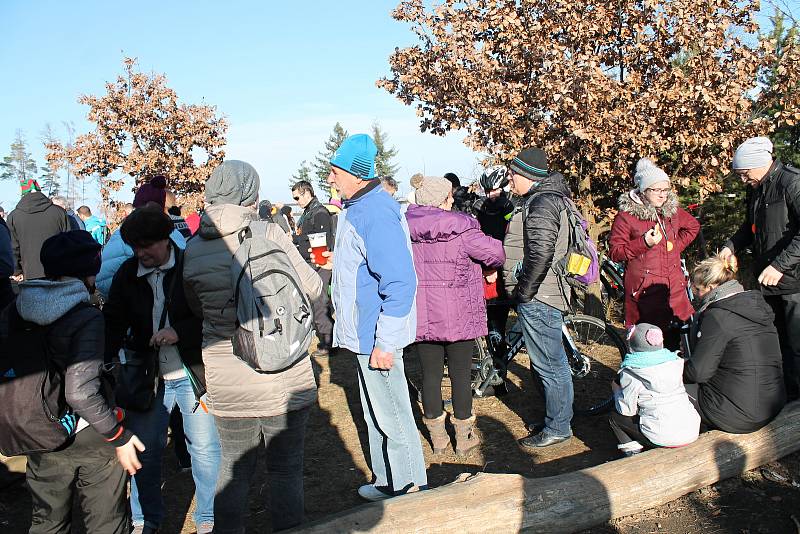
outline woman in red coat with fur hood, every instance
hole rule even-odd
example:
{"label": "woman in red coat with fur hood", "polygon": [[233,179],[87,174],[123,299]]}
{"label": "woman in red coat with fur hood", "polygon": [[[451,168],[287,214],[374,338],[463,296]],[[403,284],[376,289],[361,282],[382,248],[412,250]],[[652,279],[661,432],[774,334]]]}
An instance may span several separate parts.
{"label": "woman in red coat with fur hood", "polygon": [[622,195],[619,200],[619,210],[612,227],[610,239],[610,255],[613,260],[627,262],[624,279],[625,297],[625,324],[627,328],[641,322],[651,323],[662,329],[666,335],[665,346],[673,350],[677,349],[679,344],[679,333],[669,327],[674,320],[687,321],[694,311],[687,295],[685,278],[681,269],[680,256],[684,249],[694,240],[700,229],[700,223],[686,211],[678,205],[678,199],[671,187],[669,177],[649,159],[641,158],[637,164],[635,178],[637,188]]}

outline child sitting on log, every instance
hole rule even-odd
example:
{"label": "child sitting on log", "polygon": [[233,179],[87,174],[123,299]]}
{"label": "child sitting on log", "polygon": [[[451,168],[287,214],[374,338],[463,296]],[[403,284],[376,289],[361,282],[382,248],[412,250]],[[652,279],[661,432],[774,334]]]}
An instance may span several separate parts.
{"label": "child sitting on log", "polygon": [[643,451],[643,447],[676,447],[688,444],[696,440],[699,433],[700,417],[688,397],[682,380],[684,361],[676,352],[665,349],[663,345],[663,333],[659,327],[646,323],[640,323],[631,328],[628,335],[629,352],[625,356],[616,380],[612,384],[615,408],[610,417],[610,425],[619,442],[618,448],[628,457]]}

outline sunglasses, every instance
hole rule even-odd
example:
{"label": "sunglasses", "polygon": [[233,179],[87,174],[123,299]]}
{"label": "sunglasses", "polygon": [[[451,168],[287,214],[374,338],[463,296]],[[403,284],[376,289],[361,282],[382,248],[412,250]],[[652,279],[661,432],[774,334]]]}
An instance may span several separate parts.
{"label": "sunglasses", "polygon": [[298,196],[293,196],[293,198],[295,201],[299,201],[300,197]]}

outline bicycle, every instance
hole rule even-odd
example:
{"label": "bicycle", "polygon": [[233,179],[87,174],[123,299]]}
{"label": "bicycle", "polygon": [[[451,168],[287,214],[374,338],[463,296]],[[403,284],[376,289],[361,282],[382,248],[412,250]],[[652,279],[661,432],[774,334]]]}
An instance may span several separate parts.
{"label": "bicycle", "polygon": [[[610,408],[613,400],[611,386],[626,352],[626,344],[618,332],[608,323],[595,317],[570,312],[565,314],[562,329],[562,339],[573,380],[574,394],[573,411],[583,415],[604,413]],[[516,320],[506,335],[508,349],[504,354],[498,355],[502,337],[499,332],[491,331],[487,337],[476,339],[477,353],[473,358],[472,390],[475,397],[483,397],[489,386],[497,387],[503,384],[505,371],[519,352],[525,348],[521,324]]]}

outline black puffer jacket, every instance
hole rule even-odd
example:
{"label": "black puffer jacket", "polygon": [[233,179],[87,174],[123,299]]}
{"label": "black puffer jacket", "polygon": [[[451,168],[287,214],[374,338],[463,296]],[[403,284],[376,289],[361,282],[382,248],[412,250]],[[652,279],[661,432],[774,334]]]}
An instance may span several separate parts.
{"label": "black puffer jacket", "polygon": [[311,263],[310,254],[308,250],[310,247],[308,235],[314,233],[326,233],[327,245],[328,250],[334,250],[334,227],[331,214],[315,196],[306,207],[297,225],[297,234],[294,238],[294,242],[298,249],[301,255],[307,262]]}
{"label": "black puffer jacket", "polygon": [[64,209],[55,205],[44,195],[40,192],[33,192],[25,195],[9,215],[7,221],[11,236],[15,259],[17,263],[16,270],[17,274],[22,273],[26,279],[37,279],[45,276],[43,267],[40,260],[40,253],[43,242],[48,238],[58,233],[67,231],[71,229],[68,215]]}
{"label": "black puffer jacket", "polygon": [[762,287],[764,294],[787,294],[800,292],[800,170],[783,164],[776,160],[762,183],[756,189],[748,188],[747,201],[747,212],[745,220],[738,230],[725,245],[736,253],[748,247],[752,247],[754,259],[754,272],[757,276],[769,264],[785,275],[776,287]]}
{"label": "black puffer jacket", "polygon": [[699,384],[699,402],[703,418],[721,430],[734,433],[749,433],[764,427],[780,412],[786,401],[782,371],[782,358],[772,310],[758,291],[744,291],[711,303],[699,316],[699,322],[691,358],[684,367],[684,382]]}
{"label": "black puffer jacket", "polygon": [[[22,283],[16,302],[16,310],[22,319],[46,327],[47,344],[55,366],[65,371],[65,400],[75,413],[85,420],[114,446],[120,446],[128,442],[132,434],[122,426],[105,396],[101,378],[101,373],[104,362],[104,322],[102,313],[97,309],[88,305],[89,295],[82,281],[75,279],[63,281],[35,280]],[[9,313],[12,326],[14,320],[11,306],[3,314]]]}
{"label": "black puffer jacket", "polygon": [[561,258],[566,252],[568,236],[564,227],[566,204],[564,198],[571,196],[561,173],[552,173],[532,188],[523,199],[522,211],[513,217],[521,217],[524,256],[512,297],[516,302],[527,303],[535,297],[539,300],[563,310],[563,303],[559,302],[561,293],[556,276],[551,267],[555,257]]}
{"label": "black puffer jacket", "polygon": [[[143,351],[149,348],[149,342],[153,334],[153,292],[146,276],[137,276],[139,263],[135,256],[124,262],[114,276],[108,298],[103,308],[106,326],[106,359],[110,361],[116,358],[130,327],[131,333],[130,348]],[[195,316],[189,307],[185,296],[182,269],[184,252],[173,244],[173,252],[176,256],[175,267],[167,271],[163,278],[164,294],[168,295],[173,278],[178,272],[180,277],[174,284],[168,310],[169,325],[176,331],[179,339],[177,346],[182,362],[192,370],[205,389],[205,370],[203,365],[201,349],[202,341],[202,318]]]}
{"label": "black puffer jacket", "polygon": [[475,215],[484,233],[495,239],[502,241],[505,236],[509,222],[516,208],[504,191],[500,196],[495,199],[490,199],[486,197],[481,197],[475,202],[474,207]]}

